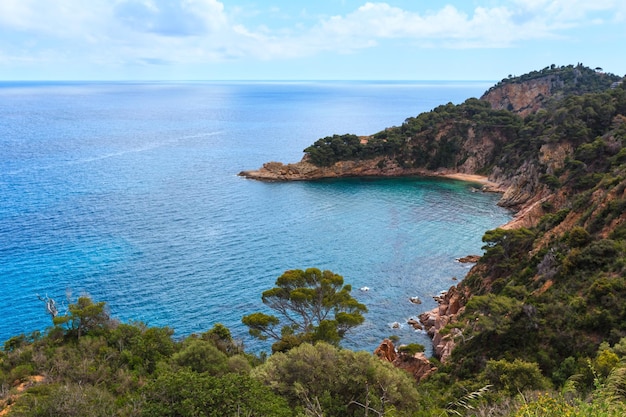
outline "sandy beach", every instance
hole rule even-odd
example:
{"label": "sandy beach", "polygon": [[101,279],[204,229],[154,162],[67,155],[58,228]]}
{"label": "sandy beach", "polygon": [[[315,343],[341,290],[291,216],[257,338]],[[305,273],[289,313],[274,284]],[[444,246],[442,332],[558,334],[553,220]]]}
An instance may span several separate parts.
{"label": "sandy beach", "polygon": [[439,176],[451,179],[459,180],[463,181],[479,183],[483,186],[485,191],[502,192],[504,191],[500,185],[494,182],[490,181],[487,176],[484,176],[475,174],[453,173],[440,173]]}

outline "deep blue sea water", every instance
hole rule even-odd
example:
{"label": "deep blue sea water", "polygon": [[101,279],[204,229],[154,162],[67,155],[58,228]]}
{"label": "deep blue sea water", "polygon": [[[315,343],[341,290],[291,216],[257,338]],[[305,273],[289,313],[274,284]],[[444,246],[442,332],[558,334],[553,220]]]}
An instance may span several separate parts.
{"label": "deep blue sea water", "polygon": [[[403,342],[429,344],[426,336],[404,324],[407,319],[436,306],[431,297],[450,287],[467,272],[468,266],[455,262],[455,258],[481,252],[481,234],[508,221],[511,214],[496,206],[498,195],[471,192],[471,184],[455,181],[414,178],[392,179],[358,179],[287,183],[261,183],[236,176],[241,170],[258,168],[266,161],[298,162],[303,149],[319,138],[336,133],[371,134],[447,102],[460,103],[467,98],[480,96],[491,84],[483,82],[271,82],[77,83],[0,83],[0,343],[16,334],[42,330],[52,324],[36,295],[48,295],[59,302],[85,294],[108,303],[112,315],[124,321],[143,321],[150,325],[171,327],[181,336],[210,329],[215,323],[223,323],[253,352],[270,347],[249,337],[240,317],[264,308],[259,297],[285,269],[316,267],[340,273],[353,287],[353,295],[369,307],[366,323],[346,338],[344,346],[372,351],[384,337],[397,333]],[[420,306],[408,302],[413,295],[425,301]],[[399,330],[390,328],[395,321],[403,324]]]}

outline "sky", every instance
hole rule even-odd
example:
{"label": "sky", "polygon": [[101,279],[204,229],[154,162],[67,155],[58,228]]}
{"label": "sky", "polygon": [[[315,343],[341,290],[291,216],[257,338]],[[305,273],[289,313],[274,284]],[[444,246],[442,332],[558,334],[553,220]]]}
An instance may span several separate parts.
{"label": "sky", "polygon": [[619,75],[626,75],[626,0],[400,0],[394,1],[332,0],[0,0],[0,80],[497,80],[553,65],[582,64]]}

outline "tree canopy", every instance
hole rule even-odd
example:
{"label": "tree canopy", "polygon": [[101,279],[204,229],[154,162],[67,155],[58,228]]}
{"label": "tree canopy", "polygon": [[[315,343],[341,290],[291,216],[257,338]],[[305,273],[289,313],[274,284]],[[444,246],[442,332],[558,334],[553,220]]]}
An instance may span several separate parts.
{"label": "tree canopy", "polygon": [[94,331],[101,329],[111,324],[109,316],[106,310],[106,302],[93,302],[89,296],[80,296],[76,302],[69,305],[67,314],[61,315],[57,315],[53,317],[53,322],[55,326],[59,326],[66,325],[71,334],[79,338],[87,332]]}
{"label": "tree canopy", "polygon": [[243,317],[242,322],[248,327],[251,335],[263,340],[270,338],[277,340],[272,347],[273,351],[285,351],[304,342],[325,341],[336,345],[350,329],[363,323],[366,307],[351,296],[351,286],[344,283],[343,277],[328,270],[321,271],[315,267],[304,270],[288,270],[276,279],[275,287],[262,292],[262,300],[265,305],[279,314],[280,318],[276,316],[258,312]]}

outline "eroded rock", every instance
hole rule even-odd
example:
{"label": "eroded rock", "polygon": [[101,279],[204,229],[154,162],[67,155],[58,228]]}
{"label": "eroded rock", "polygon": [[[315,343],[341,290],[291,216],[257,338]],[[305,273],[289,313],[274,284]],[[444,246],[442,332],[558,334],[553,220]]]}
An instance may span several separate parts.
{"label": "eroded rock", "polygon": [[429,360],[424,353],[419,352],[412,355],[396,351],[395,347],[392,341],[386,338],[381,344],[373,353],[382,360],[388,361],[398,368],[404,370],[413,376],[417,382],[420,382],[437,370],[437,369]]}

